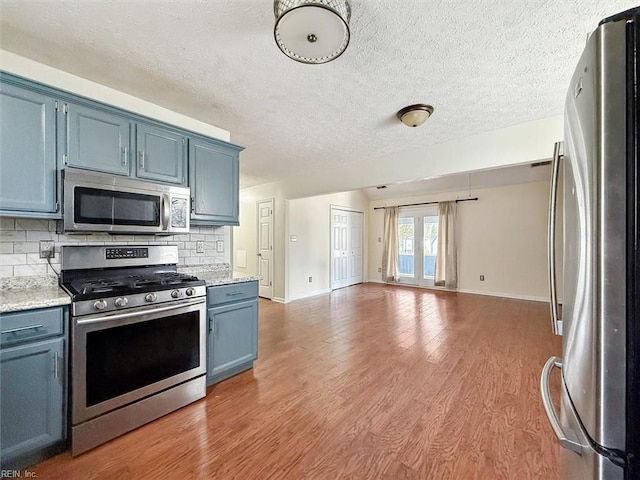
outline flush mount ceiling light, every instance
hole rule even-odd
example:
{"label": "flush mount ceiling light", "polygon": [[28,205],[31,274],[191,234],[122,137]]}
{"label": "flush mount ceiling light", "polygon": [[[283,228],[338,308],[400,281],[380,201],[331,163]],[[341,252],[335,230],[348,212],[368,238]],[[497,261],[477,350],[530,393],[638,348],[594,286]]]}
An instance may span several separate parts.
{"label": "flush mount ceiling light", "polygon": [[309,64],[321,64],[334,60],[344,52],[348,45],[350,38],[349,24],[351,12],[348,0],[274,0],[274,11],[276,19],[274,30],[275,41],[282,52],[294,60]]}
{"label": "flush mount ceiling light", "polygon": [[403,108],[397,112],[397,117],[406,125],[410,127],[417,127],[425,123],[428,118],[430,117],[434,110],[434,106],[423,104],[415,104]]}

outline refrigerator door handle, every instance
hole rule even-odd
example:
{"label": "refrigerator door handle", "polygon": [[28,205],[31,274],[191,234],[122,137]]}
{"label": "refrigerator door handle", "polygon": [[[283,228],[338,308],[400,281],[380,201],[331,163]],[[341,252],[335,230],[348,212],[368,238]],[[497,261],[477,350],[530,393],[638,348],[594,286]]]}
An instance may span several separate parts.
{"label": "refrigerator door handle", "polygon": [[550,189],[548,220],[548,275],[550,298],[550,309],[553,332],[557,335],[562,335],[562,321],[558,315],[557,291],[556,276],[556,249],[555,245],[556,239],[556,227],[557,195],[560,159],[562,158],[563,142],[557,142],[554,147],[554,151],[552,165],[552,173]]}
{"label": "refrigerator door handle", "polygon": [[573,451],[579,454],[582,454],[582,445],[575,440],[569,438],[563,430],[551,398],[549,383],[551,373],[554,367],[562,369],[562,359],[555,357],[550,357],[543,367],[540,381],[541,395],[543,405],[550,423],[557,437],[559,442],[562,447]]}

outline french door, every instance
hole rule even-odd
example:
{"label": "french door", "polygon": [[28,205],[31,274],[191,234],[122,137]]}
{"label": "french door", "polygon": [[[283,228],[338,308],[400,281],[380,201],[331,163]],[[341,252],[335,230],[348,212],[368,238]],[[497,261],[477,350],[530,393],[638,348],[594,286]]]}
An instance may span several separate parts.
{"label": "french door", "polygon": [[398,241],[399,249],[398,254],[399,276],[399,282],[408,284],[424,286],[434,286],[435,268],[437,254],[438,232],[438,206],[423,206],[418,208],[401,209],[398,218]]}

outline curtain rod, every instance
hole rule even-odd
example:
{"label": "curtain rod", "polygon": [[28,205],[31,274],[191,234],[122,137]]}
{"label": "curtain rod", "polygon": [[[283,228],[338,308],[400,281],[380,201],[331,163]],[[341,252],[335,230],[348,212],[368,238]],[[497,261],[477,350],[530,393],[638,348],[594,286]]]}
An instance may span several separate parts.
{"label": "curtain rod", "polygon": [[[432,201],[430,202],[426,202],[409,204],[397,205],[397,207],[403,207],[416,206],[423,205],[438,204],[443,202],[436,201]],[[479,197],[472,197],[474,198],[456,199],[455,201],[456,203],[460,202],[471,201],[477,201]],[[374,207],[374,210],[389,208],[392,208],[388,206],[386,207]]]}

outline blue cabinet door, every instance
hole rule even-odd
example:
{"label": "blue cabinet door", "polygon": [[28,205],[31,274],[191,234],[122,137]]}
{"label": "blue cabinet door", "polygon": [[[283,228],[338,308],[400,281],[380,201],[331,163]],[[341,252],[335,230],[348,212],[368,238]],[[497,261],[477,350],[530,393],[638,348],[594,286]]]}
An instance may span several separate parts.
{"label": "blue cabinet door", "polygon": [[55,99],[34,91],[3,83],[0,87],[0,209],[4,215],[14,211],[19,215],[30,212],[35,216],[56,212],[57,205],[56,196],[56,104]]}
{"label": "blue cabinet door", "polygon": [[136,172],[137,177],[166,183],[174,183],[186,186],[185,164],[186,158],[186,141],[185,137],[171,130],[139,122],[136,126],[136,153],[137,157]]}
{"label": "blue cabinet door", "polygon": [[258,300],[256,299],[208,309],[209,330],[208,339],[208,365],[207,370],[208,384],[214,383],[251,367],[257,357],[258,339]]}
{"label": "blue cabinet door", "polygon": [[238,225],[239,197],[239,151],[237,147],[231,145],[227,146],[216,142],[208,142],[198,139],[189,139],[189,183],[193,200],[191,217],[195,224],[204,223],[214,225]]}
{"label": "blue cabinet door", "polygon": [[125,117],[101,110],[74,104],[68,104],[67,125],[67,131],[68,165],[81,168],[122,175],[130,175],[130,121]]}
{"label": "blue cabinet door", "polygon": [[0,416],[1,420],[0,439],[0,449],[2,461],[2,468],[22,468],[32,463],[28,458],[30,454],[56,443],[64,438],[64,373],[66,369],[64,359],[64,338],[59,338],[0,350]]}

